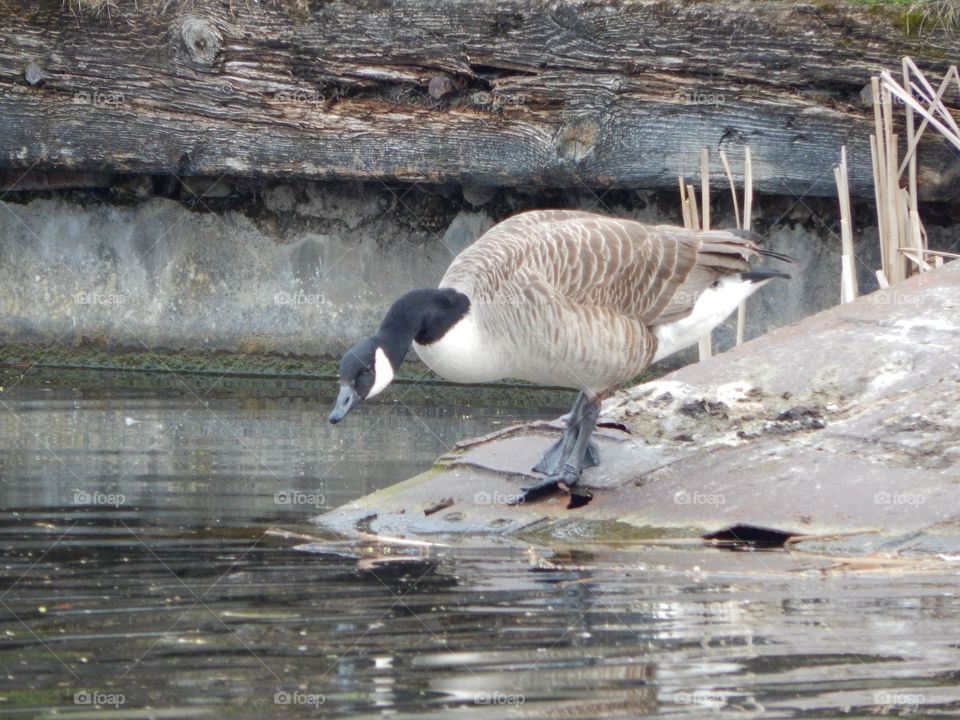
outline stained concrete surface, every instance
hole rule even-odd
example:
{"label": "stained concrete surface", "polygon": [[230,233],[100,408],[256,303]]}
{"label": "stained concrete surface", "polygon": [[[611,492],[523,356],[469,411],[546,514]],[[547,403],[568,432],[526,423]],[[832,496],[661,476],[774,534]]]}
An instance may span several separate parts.
{"label": "stained concrete surface", "polygon": [[663,537],[694,537],[742,526],[775,529],[794,536],[858,535],[917,545],[933,551],[956,547],[960,529],[960,263],[955,263],[781,329],[734,350],[619,394],[605,404],[598,439],[603,464],[585,472],[582,482],[595,496],[584,508],[568,509],[565,494],[521,505],[509,505],[535,473],[529,470],[560,430],[558,421],[520,425],[496,436],[463,443],[424,474],[341,507],[317,519],[322,526],[342,533],[373,532],[388,535],[470,533],[532,534],[557,538],[654,534]]}
{"label": "stained concrete surface", "polygon": [[[65,347],[88,345],[112,352],[127,350],[299,354],[330,358],[375,329],[392,300],[409,289],[436,285],[453,257],[496,221],[533,207],[580,207],[654,223],[679,223],[678,204],[672,194],[651,192],[488,188],[484,194],[453,186],[299,182],[264,184],[229,179],[130,176],[97,193],[7,193],[0,204],[0,342]],[[832,227],[837,211],[833,201],[765,196],[757,198],[754,222],[771,249],[795,256],[791,281],[769,286],[748,301],[748,338],[823,310],[837,301],[840,243]],[[878,266],[875,229],[859,221],[856,245],[862,288],[875,287],[871,268]],[[949,248],[957,232],[933,219],[932,210],[924,213],[933,246]],[[713,224],[719,227],[734,226],[728,194],[716,193]],[[732,322],[715,332],[715,345],[723,350],[734,342]]]}

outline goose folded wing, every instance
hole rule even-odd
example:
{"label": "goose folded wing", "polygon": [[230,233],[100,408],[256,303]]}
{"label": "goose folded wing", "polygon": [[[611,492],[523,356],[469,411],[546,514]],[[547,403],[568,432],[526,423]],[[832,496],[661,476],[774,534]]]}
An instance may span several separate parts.
{"label": "goose folded wing", "polygon": [[753,240],[741,231],[698,231],[666,226],[652,226],[628,220],[589,215],[552,222],[538,245],[538,251],[530,254],[525,265],[551,285],[570,303],[596,307],[605,307],[650,326],[682,318],[690,313],[699,295],[724,275],[749,271],[751,259],[759,253]]}

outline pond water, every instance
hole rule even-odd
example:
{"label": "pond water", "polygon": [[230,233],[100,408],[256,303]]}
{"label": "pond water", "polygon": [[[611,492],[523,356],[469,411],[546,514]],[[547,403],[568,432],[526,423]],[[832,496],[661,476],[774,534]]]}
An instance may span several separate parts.
{"label": "pond water", "polygon": [[481,434],[516,420],[557,415],[562,404],[542,409],[425,407],[406,402],[371,405],[334,428],[325,422],[330,399],[299,396],[247,398],[149,391],[79,391],[7,386],[0,408],[0,717],[463,717],[823,717],[960,713],[960,607],[956,574],[820,573],[806,567],[803,558],[784,551],[742,552],[646,545],[611,547],[579,542],[548,548],[477,538],[459,546],[387,552],[325,538],[308,545],[273,531],[317,534],[309,519],[321,511],[417,473],[460,438]]}

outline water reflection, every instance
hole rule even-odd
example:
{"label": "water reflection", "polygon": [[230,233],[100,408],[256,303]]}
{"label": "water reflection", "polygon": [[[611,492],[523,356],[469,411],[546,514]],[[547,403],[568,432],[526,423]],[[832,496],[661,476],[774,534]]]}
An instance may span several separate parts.
{"label": "water reflection", "polygon": [[812,572],[802,557],[784,552],[733,553],[656,547],[552,549],[490,544],[381,552],[328,539],[294,550],[297,542],[267,533],[274,526],[310,534],[309,520],[322,501],[330,506],[411,475],[460,437],[480,434],[532,411],[370,406],[335,429],[325,422],[326,403],[305,399],[209,400],[131,394],[93,397],[31,391],[5,398],[0,415],[0,715],[12,717],[385,717],[405,718],[602,717],[820,717],[959,713],[956,575],[889,575]]}
{"label": "water reflection", "polygon": [[119,510],[133,513],[139,523],[193,525],[228,524],[235,518],[269,521],[311,515],[421,472],[460,438],[476,436],[518,420],[559,414],[557,409],[463,408],[416,406],[409,403],[367,404],[335,428],[326,421],[330,399],[277,398],[229,399],[167,398],[135,393],[96,398],[72,397],[69,391],[25,390],[4,399],[0,414],[0,478],[0,505],[11,507],[73,507],[93,515]]}

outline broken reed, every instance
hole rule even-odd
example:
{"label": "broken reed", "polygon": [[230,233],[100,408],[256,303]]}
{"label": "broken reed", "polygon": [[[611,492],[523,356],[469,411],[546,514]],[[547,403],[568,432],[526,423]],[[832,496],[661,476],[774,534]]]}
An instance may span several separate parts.
{"label": "broken reed", "polygon": [[[695,185],[686,183],[683,177],[679,178],[681,209],[685,228],[710,230],[710,222],[709,151],[703,147],[700,158],[701,192],[701,213],[698,209]],[[726,153],[721,150],[719,154],[732,194],[736,226],[743,229],[750,230],[753,198],[752,185],[752,164],[750,148],[746,146],[744,164],[744,196],[742,221],[734,179]],[[736,340],[737,347],[743,343],[745,331],[745,302],[738,306]],[[699,341],[699,351],[700,361],[712,356],[712,337],[708,335]]]}
{"label": "broken reed", "polygon": [[[882,265],[876,276],[882,288],[906,278],[911,270],[906,261],[911,261],[920,272],[931,270],[927,256],[932,256],[935,265],[942,264],[944,255],[929,250],[926,233],[919,215],[917,181],[917,149],[920,138],[928,126],[932,126],[960,151],[960,128],[942,98],[953,81],[960,92],[960,75],[955,64],[949,68],[939,88],[935,89],[909,56],[902,60],[902,83],[885,70],[871,81],[874,109],[875,132],[870,139]],[[893,132],[893,97],[903,103],[905,110],[906,151],[903,159],[899,160],[899,136]],[[906,171],[906,187],[901,187],[901,178]],[[917,127],[916,115],[923,118]]]}
{"label": "broken reed", "polygon": [[841,303],[847,303],[856,298],[858,293],[856,279],[852,229],[852,216],[849,190],[846,145],[841,148],[841,163],[833,169],[838,190],[840,212],[841,244],[842,248],[841,261]]}

